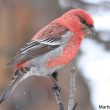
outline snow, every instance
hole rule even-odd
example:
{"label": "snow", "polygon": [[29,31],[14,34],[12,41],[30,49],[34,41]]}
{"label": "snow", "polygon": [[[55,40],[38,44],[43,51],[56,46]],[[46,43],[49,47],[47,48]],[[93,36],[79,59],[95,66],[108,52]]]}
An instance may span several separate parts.
{"label": "snow", "polygon": [[95,27],[97,31],[110,31],[110,11],[106,11],[106,13],[103,9],[104,12],[101,11],[101,14],[100,12],[94,15],[95,14],[92,15],[94,20]]}
{"label": "snow", "polygon": [[99,37],[102,41],[109,42],[110,40],[110,32],[103,32],[101,33],[100,31],[99,36]]}
{"label": "snow", "polygon": [[97,4],[102,3],[108,1],[110,1],[110,0],[81,0],[84,2],[91,4]]}
{"label": "snow", "polygon": [[109,89],[110,81],[110,52],[109,52],[104,49],[104,45],[100,44],[99,45],[96,41],[88,39],[84,39],[82,44],[81,46],[81,50],[83,53],[79,58],[77,62],[77,67],[78,65],[79,69],[81,69],[83,76],[88,80],[86,80],[90,88],[91,94],[91,100],[95,109],[95,110],[99,110],[99,105],[110,105],[110,87]]}

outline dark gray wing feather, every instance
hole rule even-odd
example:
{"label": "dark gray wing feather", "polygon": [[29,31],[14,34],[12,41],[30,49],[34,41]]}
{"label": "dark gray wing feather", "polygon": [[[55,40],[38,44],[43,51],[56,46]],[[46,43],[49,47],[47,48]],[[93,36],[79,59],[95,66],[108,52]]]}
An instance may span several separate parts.
{"label": "dark gray wing feather", "polygon": [[16,57],[7,65],[10,65],[10,63],[13,64],[24,62],[33,58],[36,57],[40,56],[47,53],[52,50],[58,47],[59,47],[59,45],[51,46],[43,44],[39,44],[39,45],[34,46],[28,49],[28,48],[23,50],[16,55]]}
{"label": "dark gray wing feather", "polygon": [[50,38],[41,39],[36,41],[42,44],[51,45],[61,45],[67,42],[67,38],[57,37],[48,37]]}
{"label": "dark gray wing feather", "polygon": [[15,58],[7,65],[12,64],[14,64],[23,62],[33,58],[36,57],[40,56],[47,53],[52,50],[57,48],[63,44],[65,43],[65,39],[64,39],[57,37],[56,38],[54,37],[50,38],[48,38],[40,40],[35,41],[31,43],[32,42],[28,43],[27,44],[27,45],[19,51]]}

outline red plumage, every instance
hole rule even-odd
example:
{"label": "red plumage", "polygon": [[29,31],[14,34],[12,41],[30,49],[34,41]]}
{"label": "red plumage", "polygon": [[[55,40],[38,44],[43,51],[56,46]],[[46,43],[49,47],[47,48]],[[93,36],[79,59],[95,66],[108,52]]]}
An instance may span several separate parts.
{"label": "red plumage", "polygon": [[94,25],[93,20],[90,14],[89,14],[85,11],[81,9],[72,9],[60,17],[51,22],[51,23],[38,32],[31,40],[31,41],[26,44],[17,54],[16,57],[8,64],[12,64],[15,65],[16,69],[14,79],[7,90],[5,92],[1,98],[0,101],[1,102],[7,98],[7,97],[14,89],[19,83],[21,81],[29,76],[34,74],[35,75],[45,76],[49,75],[53,73],[62,67],[67,64],[75,57],[77,52],[78,52],[81,42],[83,38],[87,33],[91,33],[95,30],[93,30]]}

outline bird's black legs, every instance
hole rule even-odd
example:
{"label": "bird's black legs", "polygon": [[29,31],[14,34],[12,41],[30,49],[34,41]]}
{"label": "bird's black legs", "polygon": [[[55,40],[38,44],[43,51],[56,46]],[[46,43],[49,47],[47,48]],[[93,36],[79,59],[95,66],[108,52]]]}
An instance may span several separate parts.
{"label": "bird's black legs", "polygon": [[57,89],[60,93],[61,92],[61,88],[58,81],[58,74],[55,70],[55,72],[51,74],[51,78],[54,84],[54,85],[53,89]]}
{"label": "bird's black legs", "polygon": [[51,74],[51,78],[52,76],[57,82],[58,80],[58,74],[55,70],[55,72]]}
{"label": "bird's black legs", "polygon": [[61,98],[61,87],[59,86],[58,79],[58,73],[56,71],[50,75],[50,77],[52,80],[54,84],[53,89],[52,87],[53,94],[55,98],[58,105],[58,109],[60,110],[64,110],[63,104]]}

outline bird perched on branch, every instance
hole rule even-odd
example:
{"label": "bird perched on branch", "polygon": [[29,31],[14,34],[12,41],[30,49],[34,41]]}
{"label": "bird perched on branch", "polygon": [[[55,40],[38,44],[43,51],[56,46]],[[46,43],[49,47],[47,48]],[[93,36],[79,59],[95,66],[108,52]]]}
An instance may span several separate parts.
{"label": "bird perched on branch", "polygon": [[20,82],[31,75],[45,76],[49,76],[53,78],[54,80],[58,80],[56,78],[57,74],[57,70],[59,69],[70,62],[76,55],[80,47],[81,42],[85,35],[89,33],[94,33],[94,23],[92,18],[90,14],[89,14],[85,11],[81,9],[72,9],[53,21],[42,29],[22,48],[20,50],[15,57],[8,65],[14,65],[14,75],[8,87],[0,98],[0,103],[4,101],[13,91]]}

